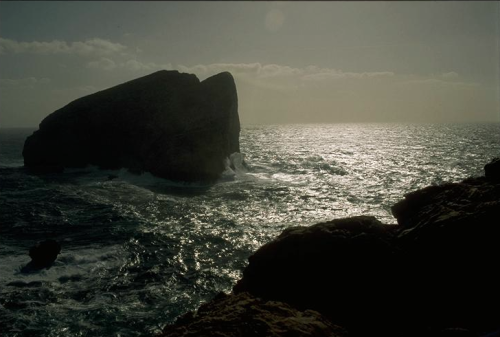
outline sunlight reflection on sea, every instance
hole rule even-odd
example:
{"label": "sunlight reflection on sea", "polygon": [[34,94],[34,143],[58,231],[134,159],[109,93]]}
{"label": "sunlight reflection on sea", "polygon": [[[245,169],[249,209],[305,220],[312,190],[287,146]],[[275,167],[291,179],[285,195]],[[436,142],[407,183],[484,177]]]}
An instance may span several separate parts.
{"label": "sunlight reflection on sea", "polygon": [[[158,332],[162,326],[221,291],[229,291],[240,276],[249,255],[289,226],[304,226],[337,218],[363,214],[376,216],[382,222],[394,224],[389,208],[408,192],[430,185],[481,175],[485,163],[500,153],[500,124],[427,125],[399,124],[313,124],[307,125],[243,126],[240,145],[249,169],[228,170],[219,183],[212,185],[174,183],[145,174],[138,176],[124,171],[100,171],[94,168],[67,171],[62,175],[32,176],[23,171],[21,152],[25,134],[2,134],[0,152],[2,160],[0,168],[1,189],[0,202],[1,241],[0,248],[0,317],[6,328],[1,332],[7,336],[45,335],[50,336],[132,336]],[[37,241],[49,237],[59,240],[63,247],[62,253],[51,269],[35,274],[22,274],[19,269],[28,262],[27,249]]]}

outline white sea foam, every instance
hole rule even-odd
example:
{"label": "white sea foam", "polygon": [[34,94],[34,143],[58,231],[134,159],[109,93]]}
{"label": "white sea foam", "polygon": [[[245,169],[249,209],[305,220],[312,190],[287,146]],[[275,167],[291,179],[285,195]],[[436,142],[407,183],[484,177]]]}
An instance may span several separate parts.
{"label": "white sea foam", "polygon": [[224,164],[225,168],[219,180],[221,182],[234,180],[240,178],[244,179],[244,175],[248,172],[248,167],[246,163],[244,158],[245,158],[244,154],[237,152],[233,152],[229,157],[225,158]]}

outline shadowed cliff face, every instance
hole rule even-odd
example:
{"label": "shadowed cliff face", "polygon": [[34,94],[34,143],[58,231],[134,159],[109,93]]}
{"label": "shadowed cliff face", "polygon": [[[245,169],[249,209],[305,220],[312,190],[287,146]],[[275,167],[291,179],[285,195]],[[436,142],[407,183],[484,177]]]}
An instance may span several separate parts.
{"label": "shadowed cliff face", "polygon": [[239,152],[239,135],[240,129],[236,88],[231,73],[224,72],[200,82],[195,75],[180,73],[176,71],[160,71],[76,100],[45,118],[36,132],[26,140],[23,152],[25,167],[41,170],[61,170],[66,167],[81,167],[92,165],[110,169],[126,168],[136,172],[148,171],[157,176],[174,180],[193,181],[213,181],[224,171],[224,159],[234,152]]}

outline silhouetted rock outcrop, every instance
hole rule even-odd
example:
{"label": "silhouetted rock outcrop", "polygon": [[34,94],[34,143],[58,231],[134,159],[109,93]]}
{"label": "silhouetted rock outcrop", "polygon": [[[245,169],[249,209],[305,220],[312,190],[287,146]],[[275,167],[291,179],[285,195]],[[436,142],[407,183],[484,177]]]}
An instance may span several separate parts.
{"label": "silhouetted rock outcrop", "polygon": [[347,335],[343,329],[334,325],[317,312],[310,310],[300,311],[282,302],[266,301],[256,298],[247,293],[235,295],[220,295],[210,302],[202,305],[196,313],[189,313],[178,319],[175,325],[167,326],[161,336],[167,337],[198,336],[239,337],[243,336],[250,337],[312,336],[320,336],[339,337]]}
{"label": "silhouetted rock outcrop", "polygon": [[45,118],[36,132],[26,140],[23,152],[25,166],[38,170],[61,170],[66,167],[81,167],[93,165],[109,169],[127,168],[134,172],[150,172],[157,176],[175,180],[192,181],[214,181],[223,172],[225,159],[232,153],[239,152],[239,137],[240,127],[237,106],[237,93],[233,78],[227,71],[200,82],[195,75],[180,73],[176,71],[159,71],[154,73],[76,100]]}
{"label": "silhouetted rock outcrop", "polygon": [[[361,216],[345,219],[339,219],[309,227],[298,227],[288,228],[274,240],[263,246],[249,258],[249,265],[244,271],[243,279],[233,288],[236,293],[246,291],[263,298],[287,302],[302,310],[307,309],[317,310],[331,319],[336,324],[345,326],[351,332],[358,327],[367,327],[372,333],[377,330],[376,325],[381,324],[379,312],[394,281],[391,277],[392,271],[397,267],[394,262],[396,251],[391,243],[394,235],[393,227],[384,225],[373,217]],[[393,319],[387,311],[382,319],[386,322]]]}
{"label": "silhouetted rock outcrop", "polygon": [[38,243],[36,246],[31,247],[29,251],[29,255],[32,260],[21,270],[24,272],[29,272],[38,270],[50,267],[54,263],[61,251],[61,247],[59,243],[54,240],[50,239]]}

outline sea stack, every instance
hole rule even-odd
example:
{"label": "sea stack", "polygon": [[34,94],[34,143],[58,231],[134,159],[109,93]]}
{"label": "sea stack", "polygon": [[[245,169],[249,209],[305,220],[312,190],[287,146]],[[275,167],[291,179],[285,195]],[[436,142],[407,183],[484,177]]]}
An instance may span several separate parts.
{"label": "sea stack", "polygon": [[25,167],[41,171],[60,171],[66,168],[75,168],[93,165],[105,169],[126,168],[133,172],[149,172],[158,177],[181,181],[215,181],[225,169],[225,161],[233,152],[239,152],[239,138],[240,128],[236,87],[232,75],[226,71],[200,82],[196,75],[163,70],[78,99],[47,116],[41,123],[38,130],[26,139],[23,151]]}

